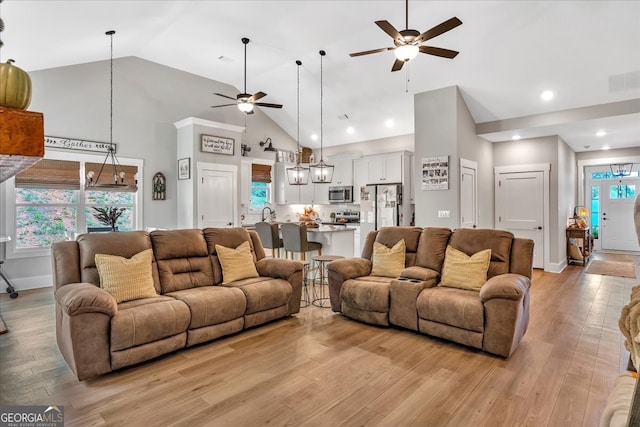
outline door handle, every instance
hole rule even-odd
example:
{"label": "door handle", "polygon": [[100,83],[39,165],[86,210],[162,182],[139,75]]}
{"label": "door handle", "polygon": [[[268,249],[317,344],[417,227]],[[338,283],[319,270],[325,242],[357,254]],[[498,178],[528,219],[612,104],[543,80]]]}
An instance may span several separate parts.
{"label": "door handle", "polygon": [[538,226],[533,228],[535,231],[535,229],[540,230],[544,229],[543,228],[542,226]]}
{"label": "door handle", "polygon": [[605,217],[602,218],[603,221],[608,219]]}
{"label": "door handle", "polygon": [[227,225],[230,226],[232,225],[232,222],[228,222]]}

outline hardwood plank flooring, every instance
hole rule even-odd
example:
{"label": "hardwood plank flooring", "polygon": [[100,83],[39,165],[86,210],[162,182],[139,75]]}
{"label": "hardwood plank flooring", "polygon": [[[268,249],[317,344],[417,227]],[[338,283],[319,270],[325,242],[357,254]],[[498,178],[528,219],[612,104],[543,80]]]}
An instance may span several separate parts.
{"label": "hardwood plank flooring", "polygon": [[[328,310],[308,306],[298,315],[84,382],[76,381],[59,353],[55,341],[54,301],[51,289],[24,291],[16,301],[0,295],[0,310],[10,332],[0,336],[0,405],[64,405],[67,426],[140,425],[213,426],[254,426],[259,425],[328,426],[597,426],[615,377],[626,368],[628,356],[617,323],[621,311],[638,279],[633,279],[586,274],[581,266],[570,266],[558,275],[535,270],[531,294],[531,315],[528,331],[516,352],[507,360],[442,340],[395,328],[382,328],[358,323]],[[634,262],[640,272],[640,255],[595,253],[594,258]]]}

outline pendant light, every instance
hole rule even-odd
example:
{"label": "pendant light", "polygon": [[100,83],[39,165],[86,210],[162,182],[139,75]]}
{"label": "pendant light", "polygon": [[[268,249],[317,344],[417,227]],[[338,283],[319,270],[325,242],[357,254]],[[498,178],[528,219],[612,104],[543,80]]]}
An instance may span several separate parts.
{"label": "pendant light", "polygon": [[302,153],[300,147],[300,74],[300,67],[303,63],[299,60],[296,61],[297,67],[297,155],[296,167],[286,169],[289,185],[307,185],[309,177],[309,168],[301,167],[301,159]]}
{"label": "pendant light", "polygon": [[320,118],[320,161],[316,164],[310,166],[311,179],[313,183],[331,183],[334,170],[334,166],[324,162],[323,155],[323,58],[327,53],[323,50],[319,50],[321,70],[320,76]]}
{"label": "pendant light", "polygon": [[[87,171],[85,188],[88,190],[97,190],[133,192],[137,191],[137,178],[132,186],[130,185],[125,172],[115,155],[115,146],[113,142],[113,36],[116,32],[111,30],[104,33],[110,37],[110,45],[111,49],[110,56],[110,135],[109,144],[105,158],[97,174],[93,171]],[[111,169],[111,174],[112,178],[101,180],[101,176],[106,166],[105,176],[109,174],[108,169]]]}

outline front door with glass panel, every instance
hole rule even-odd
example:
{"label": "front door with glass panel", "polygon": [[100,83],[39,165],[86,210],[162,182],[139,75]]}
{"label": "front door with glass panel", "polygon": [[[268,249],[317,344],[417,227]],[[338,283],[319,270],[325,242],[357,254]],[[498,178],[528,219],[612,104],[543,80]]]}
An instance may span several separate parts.
{"label": "front door with glass panel", "polygon": [[601,202],[599,220],[600,220],[599,231],[602,249],[616,250],[639,251],[640,248],[636,234],[633,217],[634,203],[636,195],[640,189],[640,179],[608,179],[600,181],[600,200]]}

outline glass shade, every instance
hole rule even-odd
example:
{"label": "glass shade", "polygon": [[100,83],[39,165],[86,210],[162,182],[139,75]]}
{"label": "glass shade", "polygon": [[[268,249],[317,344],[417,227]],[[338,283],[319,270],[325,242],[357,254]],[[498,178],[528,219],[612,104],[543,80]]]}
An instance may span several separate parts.
{"label": "glass shade", "polygon": [[253,111],[254,107],[254,106],[252,103],[244,101],[238,103],[238,109],[244,113],[249,113]]}
{"label": "glass shade", "polygon": [[310,166],[311,178],[313,183],[331,183],[334,170],[334,166],[326,164],[322,159],[319,163]]}
{"label": "glass shade", "polygon": [[289,185],[307,185],[309,178],[309,168],[302,167],[299,164],[294,167],[288,168],[286,169]]}
{"label": "glass shade", "polygon": [[419,52],[419,47],[415,45],[404,45],[396,48],[394,52],[397,59],[407,62],[415,58]]}

